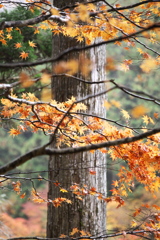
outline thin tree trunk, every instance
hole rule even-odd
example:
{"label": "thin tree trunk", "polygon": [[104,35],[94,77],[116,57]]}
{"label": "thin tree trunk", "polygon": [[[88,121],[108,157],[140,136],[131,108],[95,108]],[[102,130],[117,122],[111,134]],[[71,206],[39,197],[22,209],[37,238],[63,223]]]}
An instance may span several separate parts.
{"label": "thin tree trunk", "polygon": [[[86,196],[83,201],[77,199],[75,195],[68,193],[60,193],[59,189],[53,183],[49,183],[49,189],[48,198],[53,200],[58,197],[65,197],[72,200],[72,204],[63,203],[61,207],[55,208],[51,203],[48,207],[47,238],[58,237],[62,234],[69,235],[73,228],[90,232],[93,235],[101,232],[106,229],[106,206],[104,201],[99,200],[94,196]],[[49,179],[53,181],[58,181],[62,187],[67,189],[74,183],[80,184],[82,187],[84,183],[89,187],[95,187],[97,191],[106,194],[106,156],[97,150],[95,153],[82,153],[73,155],[57,156],[51,156],[49,163]],[[89,85],[75,81],[74,79],[63,77],[55,77],[52,81],[53,98],[60,102],[65,101],[74,95],[78,99],[89,94],[94,94],[103,91],[105,87],[103,84],[95,85]],[[92,59],[94,66],[90,76],[90,81],[99,81],[105,79],[105,74],[103,66],[106,60],[105,47],[98,47],[100,48],[90,50],[87,54]],[[53,36],[53,57],[67,48],[77,45],[76,41],[61,35],[59,36]],[[90,99],[86,104],[88,108],[87,112],[91,114],[96,114],[100,116],[105,116],[105,111],[103,107],[103,104],[105,96]],[[61,0],[56,1],[56,7],[62,7],[65,1]],[[96,171],[96,175],[89,175],[89,169],[92,169]],[[73,4],[74,1],[66,0],[64,5]],[[76,56],[78,59],[78,54],[75,55],[71,54],[70,59]]]}

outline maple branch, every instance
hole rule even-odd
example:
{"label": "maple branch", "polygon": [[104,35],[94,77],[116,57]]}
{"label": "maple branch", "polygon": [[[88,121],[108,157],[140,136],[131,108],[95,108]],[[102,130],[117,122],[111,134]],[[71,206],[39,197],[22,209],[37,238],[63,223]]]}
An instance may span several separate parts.
{"label": "maple branch", "polygon": [[145,29],[145,28],[137,24],[130,19],[120,12],[105,0],[104,1],[107,6],[108,6],[114,11],[128,21],[134,25],[141,29]]}
{"label": "maple branch", "polygon": [[108,148],[113,146],[117,146],[122,144],[126,144],[140,140],[141,140],[155,134],[160,132],[160,128],[155,128],[151,130],[144,133],[139,134],[136,136],[119,139],[113,141],[103,142],[101,143],[88,145],[74,148],[73,147],[69,148],[57,149],[45,149],[46,154],[51,155],[55,155],[59,154],[61,155],[66,154],[70,154],[82,152],[86,151],[95,150],[102,148]]}
{"label": "maple branch", "polygon": [[128,35],[126,36],[122,36],[109,40],[96,43],[89,45],[87,45],[83,47],[72,47],[67,49],[60,54],[56,57],[55,58],[51,58],[40,60],[33,62],[29,62],[21,63],[23,62],[13,63],[8,63],[0,64],[0,67],[6,68],[10,68],[23,67],[28,67],[35,66],[52,62],[58,61],[62,59],[63,59],[63,57],[70,53],[75,52],[79,52],[85,50],[86,50],[108,44],[113,43],[117,41],[122,41],[126,39],[128,39],[132,37],[140,34],[146,31],[157,28],[160,28],[160,22],[158,23],[153,24],[146,28]]}
{"label": "maple branch", "polygon": [[[51,18],[51,13],[47,13],[49,14],[45,14],[37,16],[37,17],[25,20],[11,21],[2,21],[0,24],[0,30],[2,30],[6,28],[15,27],[21,27],[29,25],[33,25],[39,23],[48,19],[49,19],[50,16]],[[55,16],[55,19],[57,19],[57,16]]]}
{"label": "maple branch", "polygon": [[[114,81],[111,82],[116,86],[117,86],[117,88],[121,90],[127,94],[132,96],[146,101],[150,101],[156,103],[154,104],[160,105],[160,99],[154,98],[153,96],[146,93],[142,91],[141,92],[139,91],[135,91],[131,89],[124,86],[122,86],[118,84]],[[142,94],[147,96],[150,98],[147,98],[136,94]]]}
{"label": "maple branch", "polygon": [[[150,230],[139,229],[141,230],[134,230],[124,231],[116,233],[108,234],[100,234],[97,236],[86,236],[76,237],[70,236],[54,238],[50,238],[36,237],[19,237],[9,238],[5,238],[5,240],[19,240],[21,239],[25,240],[29,239],[42,240],[73,240],[90,239],[99,239],[115,237],[127,235],[131,235],[140,236],[142,238],[151,240],[151,238],[141,235],[144,233],[150,233],[159,232],[160,230],[160,229],[155,229],[148,231]],[[2,240],[4,240],[3,238],[0,238]]]}
{"label": "maple branch", "polygon": [[45,155],[58,155],[73,154],[92,150],[96,150],[102,148],[108,148],[113,146],[117,146],[122,144],[126,144],[140,140],[141,140],[155,134],[160,132],[160,128],[156,128],[141,134],[139,134],[136,136],[119,139],[112,141],[105,142],[101,143],[88,145],[74,148],[73,147],[60,149],[51,149],[47,148],[47,147],[49,143],[46,144],[42,146],[32,150],[25,154],[17,158],[11,162],[0,168],[0,174],[4,174],[7,172],[12,170],[35,157]]}
{"label": "maple branch", "polygon": [[9,163],[8,163],[0,168],[0,174],[5,174],[7,172],[12,170],[26,162],[37,156],[41,156],[46,154],[45,151],[45,149],[46,145],[42,145],[44,146],[39,147],[28,152],[21,156],[16,158],[16,159]]}

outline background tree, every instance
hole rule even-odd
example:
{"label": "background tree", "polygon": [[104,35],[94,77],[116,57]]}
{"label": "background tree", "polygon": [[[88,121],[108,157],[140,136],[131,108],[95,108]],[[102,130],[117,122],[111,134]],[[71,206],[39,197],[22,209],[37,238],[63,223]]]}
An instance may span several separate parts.
{"label": "background tree", "polygon": [[[102,153],[85,153],[81,153],[72,155],[67,154],[64,156],[60,155],[56,156],[51,156],[51,160],[49,162],[49,178],[51,181],[49,185],[49,192],[48,199],[55,199],[59,197],[59,190],[52,182],[57,180],[64,188],[68,189],[71,185],[76,184],[82,187],[87,183],[88,187],[94,187],[104,194],[106,197],[106,156]],[[83,202],[78,199],[71,193],[69,198],[70,198],[73,204],[65,205],[61,208],[55,208],[51,203],[48,208],[47,236],[51,238],[62,234],[69,235],[74,228],[88,232],[93,235],[103,232],[106,228],[106,205],[104,201],[98,201],[92,196],[87,197]],[[73,59],[79,59],[79,64],[82,69],[82,73],[77,75],[77,79],[72,76],[55,76],[52,80],[52,97],[59,102],[65,102],[73,96],[75,96],[78,100],[90,94],[94,95],[95,92],[102,91],[105,87],[104,83],[93,85],[91,83],[105,80],[106,77],[105,72],[104,65],[106,57],[106,47],[103,46],[96,49],[93,49],[83,54],[75,53],[71,54],[65,58],[65,61],[69,61]],[[53,35],[53,57],[55,57],[65,50],[65,49],[77,46],[77,40],[70,38],[72,37],[61,35]],[[104,107],[98,107],[102,106],[106,95],[102,95],[95,99],[93,98],[87,100],[86,102],[89,114],[94,114],[100,116],[105,117],[105,111]],[[60,1],[53,1],[53,5],[59,9],[76,2],[70,0],[66,2]],[[90,84],[87,84],[80,81],[85,75]],[[97,175],[93,177],[89,171],[94,169],[97,173]],[[94,68],[91,70],[89,58],[93,60]],[[53,142],[53,148],[54,148],[57,140],[58,134],[52,137],[56,139]],[[84,41],[78,46],[84,46]]]}

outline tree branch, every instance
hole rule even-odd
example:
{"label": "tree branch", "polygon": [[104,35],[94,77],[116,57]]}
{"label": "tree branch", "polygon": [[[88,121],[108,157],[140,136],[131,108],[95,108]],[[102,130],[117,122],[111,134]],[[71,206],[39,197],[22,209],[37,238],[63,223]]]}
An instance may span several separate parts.
{"label": "tree branch", "polygon": [[128,39],[132,37],[140,34],[144,32],[152,29],[159,28],[160,26],[160,22],[155,24],[154,24],[142,30],[138,31],[126,36],[122,36],[106,41],[104,41],[96,43],[82,47],[72,47],[67,49],[60,54],[55,58],[50,58],[37,61],[33,62],[29,62],[21,63],[23,62],[14,63],[10,63],[0,64],[0,67],[12,69],[18,67],[28,67],[35,66],[52,62],[55,62],[60,60],[64,58],[63,57],[70,53],[75,52],[77,52],[90,49],[93,48],[101,46],[105,44],[107,45],[108,44],[113,43],[117,41],[122,41],[126,39]]}
{"label": "tree branch", "polygon": [[7,172],[12,170],[35,157],[43,155],[56,155],[73,154],[86,151],[95,150],[102,148],[108,148],[114,146],[120,145],[122,144],[126,144],[140,140],[141,140],[148,137],[152,135],[160,132],[160,128],[156,128],[154,129],[141,134],[139,134],[136,136],[125,138],[119,139],[112,141],[95,144],[88,145],[74,148],[73,147],[60,149],[52,149],[46,148],[48,145],[48,143],[27,153],[17,158],[11,162],[0,168],[0,174],[4,174]]}

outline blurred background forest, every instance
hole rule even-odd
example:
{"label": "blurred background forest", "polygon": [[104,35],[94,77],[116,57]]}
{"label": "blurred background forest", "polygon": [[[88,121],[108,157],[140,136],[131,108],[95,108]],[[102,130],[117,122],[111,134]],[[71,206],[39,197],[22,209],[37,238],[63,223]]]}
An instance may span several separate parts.
{"label": "blurred background forest", "polygon": [[[30,235],[45,236],[45,230],[47,206],[44,204],[37,204],[29,201],[31,185],[31,181],[22,181],[23,188],[23,192],[26,192],[26,196],[22,199],[13,191],[12,184],[13,178],[9,184],[0,186],[0,237],[23,236]],[[146,88],[151,92],[148,93],[156,97],[159,80],[157,71],[154,71],[150,74],[144,73],[139,66],[140,58],[140,54],[137,49],[133,46],[132,51],[127,51],[127,45],[124,41],[120,46],[116,47],[111,46],[107,47],[108,59],[108,70],[106,67],[108,79],[115,79],[118,84],[124,85],[132,89],[140,91]],[[26,51],[30,53],[27,61],[35,60],[39,58],[51,57],[52,35],[48,30],[41,31],[39,34],[34,34],[35,29],[23,27],[22,29],[12,31],[12,39],[8,39],[7,45],[0,42],[0,52],[4,54],[0,56],[0,62],[8,62],[19,61],[19,51]],[[158,106],[130,96],[119,90],[117,90],[108,94],[107,114],[107,118],[118,122],[122,124],[129,124],[131,126],[137,126],[137,120],[140,128],[144,124],[142,117],[146,114],[153,119],[156,127],[159,119],[154,119],[154,113],[159,113]],[[2,120],[0,130],[0,164],[2,165],[12,160],[16,157],[25,153],[34,147],[39,146],[47,142],[47,137],[41,132],[36,133],[26,132],[13,138],[8,134],[8,130],[19,123],[13,120],[6,122]],[[143,203],[150,204],[153,199],[150,194],[145,191],[141,185],[135,184],[133,189],[134,194],[130,193],[129,199],[123,207],[116,209],[116,204],[113,202],[107,204],[107,214],[108,218],[107,229],[117,231],[127,226],[131,217],[130,212]],[[33,159],[16,170],[17,176],[29,178],[32,177],[39,178],[39,175],[47,179],[48,158],[44,156]],[[33,13],[19,7],[10,12],[5,11],[0,13],[0,20],[14,20],[27,19],[39,14],[38,9]],[[111,195],[112,181],[117,179],[118,170],[123,163],[120,161],[112,162],[107,155],[107,173],[108,195]],[[19,70],[13,71],[2,70],[0,74],[0,84],[7,78],[8,83],[15,82],[17,74]],[[34,185],[38,192],[46,196],[47,194],[47,182],[38,180],[34,180]],[[28,87],[27,92],[33,92],[38,97],[40,97],[40,91],[44,86],[37,82],[33,88]],[[132,117],[129,123],[126,123],[123,119],[119,117],[121,108],[126,110]],[[127,60],[132,60],[133,63],[128,70],[121,69],[120,64]],[[41,77],[36,68],[31,68],[26,70],[33,73],[36,78]],[[18,42],[24,47],[19,50],[12,46]],[[33,41],[37,47],[33,48],[28,45],[28,41]],[[15,93],[20,94],[27,89],[21,88],[21,91],[17,88]],[[50,65],[40,67],[49,69]],[[149,56],[153,54],[148,51]],[[155,197],[155,203],[158,201]],[[10,33],[6,31],[6,35]],[[143,46],[139,47],[143,50]],[[139,106],[139,110],[135,109]]]}

